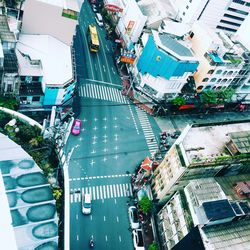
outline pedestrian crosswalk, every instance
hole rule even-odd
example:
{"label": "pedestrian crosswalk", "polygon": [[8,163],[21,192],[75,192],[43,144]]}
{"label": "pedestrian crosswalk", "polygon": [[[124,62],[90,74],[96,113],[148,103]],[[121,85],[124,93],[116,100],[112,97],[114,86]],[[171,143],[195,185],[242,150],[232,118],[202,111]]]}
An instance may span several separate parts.
{"label": "pedestrian crosswalk", "polygon": [[80,189],[70,189],[70,202],[73,203],[81,202],[82,198],[82,195],[87,193],[91,194],[92,200],[97,200],[108,199],[124,197],[131,196],[132,194],[132,187],[130,183],[125,183],[121,184],[116,184],[104,185],[94,186],[84,187]]}
{"label": "pedestrian crosswalk", "polygon": [[154,154],[158,149],[158,145],[154,134],[150,123],[148,119],[148,117],[146,113],[137,107],[136,108],[137,114],[140,121],[143,132],[146,139],[147,144],[151,155],[152,157]]}
{"label": "pedestrian crosswalk", "polygon": [[84,84],[79,87],[79,96],[90,98],[98,99],[103,100],[116,102],[124,104],[128,104],[129,102],[126,98],[126,97],[122,95],[121,91],[118,89],[113,87],[100,85],[96,84]]}

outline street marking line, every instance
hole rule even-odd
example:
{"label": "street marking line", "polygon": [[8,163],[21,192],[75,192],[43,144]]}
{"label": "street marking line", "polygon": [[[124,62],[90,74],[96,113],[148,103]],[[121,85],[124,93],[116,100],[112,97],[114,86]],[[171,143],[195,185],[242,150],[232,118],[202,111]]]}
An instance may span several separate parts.
{"label": "street marking line", "polygon": [[113,194],[113,192],[112,185],[109,185],[110,191],[110,197],[114,197]]}
{"label": "street marking line", "polygon": [[79,240],[79,236],[78,233],[76,239],[77,237],[77,242]]}
{"label": "street marking line", "polygon": [[103,199],[102,189],[100,185],[99,191],[100,189],[100,199]]}
{"label": "street marking line", "polygon": [[123,188],[122,184],[119,184],[121,197],[126,196],[126,194],[123,194],[123,190],[122,186]]}
{"label": "street marking line", "polygon": [[109,190],[109,186],[107,186],[107,198],[110,198]]}
{"label": "street marking line", "polygon": [[103,199],[106,199],[106,192],[105,185],[101,186],[103,187]]}
{"label": "street marking line", "polygon": [[97,199],[99,199],[99,188],[100,187],[96,186],[96,191]]}
{"label": "street marking line", "polygon": [[105,235],[105,240],[108,241],[107,235]]}
{"label": "street marking line", "polygon": [[117,190],[117,197],[120,197],[119,186],[120,185],[116,184]]}
{"label": "street marking line", "polygon": [[121,236],[119,234],[119,240],[121,243]]}
{"label": "street marking line", "polygon": [[104,221],[106,221],[106,217],[104,215]]}
{"label": "street marking line", "polygon": [[117,215],[117,221],[119,224],[119,217]]}
{"label": "street marking line", "polygon": [[78,214],[76,214],[76,220],[78,220]]}
{"label": "street marking line", "polygon": [[127,194],[127,192],[126,185],[124,184],[122,184],[123,188],[124,196],[128,195]]}
{"label": "street marking line", "polygon": [[114,183],[113,187],[114,193],[114,197],[117,197],[116,192],[116,185]]}
{"label": "street marking line", "polygon": [[95,190],[95,186],[92,186],[92,187],[93,200],[97,199],[96,198]]}

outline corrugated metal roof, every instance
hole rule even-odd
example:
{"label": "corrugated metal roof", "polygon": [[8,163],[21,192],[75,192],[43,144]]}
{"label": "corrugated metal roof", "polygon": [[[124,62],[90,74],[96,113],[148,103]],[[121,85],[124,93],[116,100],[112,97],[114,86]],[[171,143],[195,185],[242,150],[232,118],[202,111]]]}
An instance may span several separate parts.
{"label": "corrugated metal roof", "polygon": [[173,51],[177,54],[181,56],[189,57],[193,57],[192,53],[191,53],[190,49],[187,48],[174,39],[169,36],[170,35],[164,34],[159,34],[159,37],[162,44],[166,47]]}
{"label": "corrugated metal roof", "polygon": [[11,32],[8,25],[7,16],[5,15],[0,15],[0,37],[3,43],[4,42],[16,42],[16,40],[13,32]]}

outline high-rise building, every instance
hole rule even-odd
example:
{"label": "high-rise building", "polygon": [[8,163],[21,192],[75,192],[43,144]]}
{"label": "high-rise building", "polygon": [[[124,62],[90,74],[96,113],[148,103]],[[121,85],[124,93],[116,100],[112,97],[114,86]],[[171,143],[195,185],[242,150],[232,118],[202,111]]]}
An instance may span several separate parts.
{"label": "high-rise building", "polygon": [[235,33],[238,30],[242,23],[248,15],[250,10],[250,0],[214,0],[169,0],[176,12],[172,14],[172,17],[179,21],[192,24],[194,21],[199,20],[203,22],[210,27],[214,29],[227,31]]}

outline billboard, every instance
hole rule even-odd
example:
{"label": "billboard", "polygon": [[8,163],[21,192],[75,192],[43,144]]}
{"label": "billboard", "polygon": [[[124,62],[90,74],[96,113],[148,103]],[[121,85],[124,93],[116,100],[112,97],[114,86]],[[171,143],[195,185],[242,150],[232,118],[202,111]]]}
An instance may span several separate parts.
{"label": "billboard", "polygon": [[129,22],[126,28],[126,32],[124,32],[128,35],[130,35],[135,23],[135,21],[129,21]]}
{"label": "billboard", "polygon": [[123,12],[123,9],[116,5],[112,4],[105,4],[104,7],[107,11],[114,12]]}

